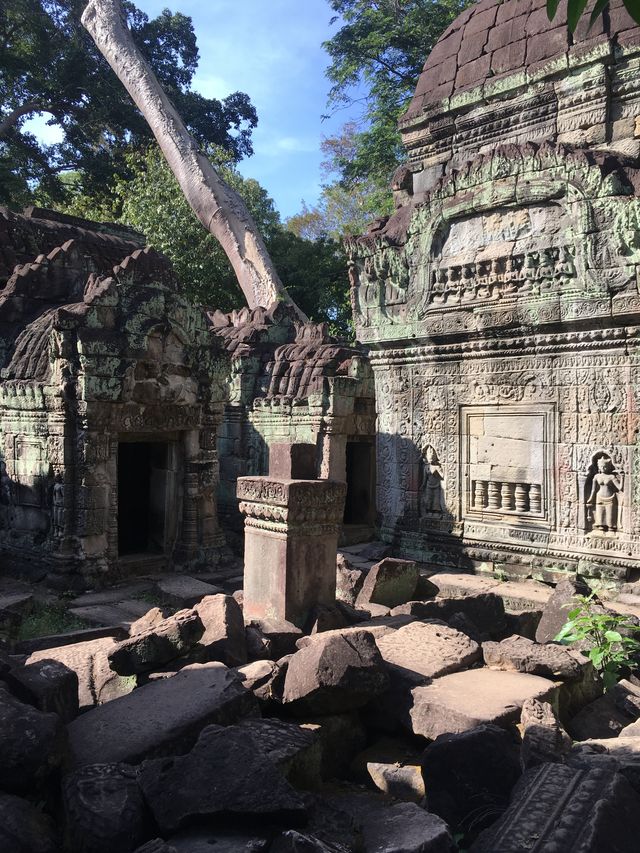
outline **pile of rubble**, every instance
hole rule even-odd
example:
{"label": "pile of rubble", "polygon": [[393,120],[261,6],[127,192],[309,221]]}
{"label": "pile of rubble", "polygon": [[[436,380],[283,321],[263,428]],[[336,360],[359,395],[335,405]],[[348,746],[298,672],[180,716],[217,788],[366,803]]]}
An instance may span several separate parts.
{"label": "pile of rubble", "polygon": [[244,622],[241,593],[212,595],[171,615],[155,607],[131,625],[128,638],[104,637],[45,648],[26,656],[0,651],[0,851],[15,853],[185,853],[263,851],[270,853],[447,853],[459,849],[476,853],[633,851],[635,817],[640,807],[640,681],[623,681],[605,695],[586,656],[552,643],[575,589],[569,581],[558,586],[542,614],[508,612],[498,592],[473,592],[448,598],[446,576],[421,577],[414,563],[386,557],[365,572],[339,558],[337,604],[315,608],[304,631],[290,623]]}

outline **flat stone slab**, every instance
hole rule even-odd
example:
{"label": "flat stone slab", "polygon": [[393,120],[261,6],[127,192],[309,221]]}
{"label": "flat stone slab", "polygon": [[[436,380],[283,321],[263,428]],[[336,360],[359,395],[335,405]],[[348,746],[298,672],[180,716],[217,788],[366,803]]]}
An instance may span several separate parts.
{"label": "flat stone slab", "polygon": [[95,605],[83,607],[70,607],[70,613],[89,624],[100,626],[123,625],[127,626],[148,611],[150,605],[142,601],[129,601],[116,604]]}
{"label": "flat stone slab", "polygon": [[413,703],[410,713],[411,728],[414,733],[432,739],[442,734],[463,732],[485,723],[491,723],[505,727],[519,719],[524,700],[532,698],[553,703],[558,686],[546,678],[520,673],[495,671],[485,668],[449,674],[436,680],[431,685],[416,687],[411,692]]}
{"label": "flat stone slab", "polygon": [[147,582],[141,581],[124,586],[120,586],[98,591],[83,593],[71,601],[71,606],[78,607],[93,606],[107,604],[116,604],[125,600],[133,599],[152,589],[153,585],[151,582]]}
{"label": "flat stone slab", "polygon": [[461,598],[466,596],[484,592],[491,592],[500,596],[504,602],[505,609],[510,611],[527,610],[534,610],[543,608],[554,590],[547,585],[534,580],[528,581],[500,581],[494,578],[468,574],[462,574],[444,572],[431,574],[428,579],[438,588],[438,596],[442,598]]}
{"label": "flat stone slab", "polygon": [[435,678],[464,669],[480,659],[480,646],[464,634],[448,626],[432,623],[414,622],[377,638],[376,643],[385,662],[401,669],[422,675],[428,678]]}
{"label": "flat stone slab", "polygon": [[159,579],[156,584],[156,591],[164,602],[179,607],[192,607],[208,595],[216,595],[224,591],[221,588],[186,575],[176,575]]}
{"label": "flat stone slab", "polygon": [[245,688],[236,673],[219,663],[187,666],[174,676],[156,681],[137,689],[133,693],[96,708],[79,717],[68,726],[74,765],[123,762],[135,764],[146,758],[183,752],[191,748],[203,728],[212,723],[228,725],[244,717],[257,715],[257,702],[252,693]]}

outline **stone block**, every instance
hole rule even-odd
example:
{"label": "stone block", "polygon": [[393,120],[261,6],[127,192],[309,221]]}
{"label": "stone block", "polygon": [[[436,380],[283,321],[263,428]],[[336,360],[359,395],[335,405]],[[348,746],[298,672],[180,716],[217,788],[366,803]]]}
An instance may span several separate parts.
{"label": "stone block", "polygon": [[584,657],[581,662],[579,655],[573,655],[564,647],[552,644],[538,644],[519,635],[514,635],[499,642],[485,642],[482,646],[482,651],[486,665],[493,669],[528,673],[552,679],[579,679],[585,667],[591,668],[590,662]]}
{"label": "stone block", "polygon": [[474,593],[458,598],[440,598],[430,601],[411,601],[403,605],[393,608],[392,615],[410,615],[418,619],[435,619],[447,622],[455,614],[462,613],[476,626],[481,635],[486,637],[503,635],[506,624],[504,604],[501,597],[491,592]]}
{"label": "stone block", "polygon": [[636,792],[640,794],[640,739],[636,737],[625,737],[621,734],[618,738],[599,739],[592,739],[575,743],[566,757],[566,762],[569,766],[586,769],[601,769],[622,774],[627,780]]}
{"label": "stone block", "polygon": [[248,654],[250,659],[266,658],[278,661],[281,657],[296,652],[296,644],[303,636],[302,630],[295,625],[285,620],[267,619],[253,620],[246,628],[246,634]]}
{"label": "stone block", "polygon": [[577,605],[576,596],[589,593],[584,584],[568,578],[558,584],[544,607],[543,614],[537,629],[535,638],[538,643],[547,643],[552,642],[568,620],[568,612]]}
{"label": "stone block", "polygon": [[0,792],[0,850],[4,853],[59,853],[61,848],[59,839],[52,820],[29,801],[10,794]]}
{"label": "stone block", "polygon": [[317,450],[315,444],[292,444],[278,443],[270,445],[269,452],[269,477],[288,480],[317,480],[317,468],[316,464]]}
{"label": "stone block", "polygon": [[363,570],[353,566],[344,555],[338,554],[336,569],[336,598],[350,605],[354,606],[360,591],[365,580],[366,574]]}
{"label": "stone block", "polygon": [[420,766],[420,753],[416,751],[415,745],[399,738],[383,737],[355,757],[351,764],[351,774],[359,782],[372,782],[381,791],[399,800],[420,803],[426,794]]}
{"label": "stone block", "polygon": [[15,696],[44,712],[55,712],[66,724],[77,716],[79,710],[78,677],[76,673],[59,661],[44,659],[22,667],[14,667],[5,679]]}
{"label": "stone block", "polygon": [[539,701],[535,699],[528,699],[523,703],[520,725],[522,735],[521,758],[521,764],[524,770],[548,762],[556,762],[563,763],[571,748],[572,743],[571,739],[560,723],[552,706],[548,703]]}
{"label": "stone block", "polygon": [[506,728],[519,719],[523,703],[527,699],[553,700],[557,691],[556,685],[547,679],[527,674],[495,671],[487,669],[476,669],[444,676],[427,686],[418,686],[411,691],[412,705],[409,713],[411,730],[416,734],[433,739],[443,734],[464,732],[484,723],[492,723]]}
{"label": "stone block", "polygon": [[435,815],[426,811],[415,803],[404,802],[372,812],[363,823],[362,832],[365,853],[450,853],[454,848],[452,836],[445,822]]}
{"label": "stone block", "polygon": [[384,692],[388,686],[388,677],[384,669],[384,664],[372,635],[365,631],[354,631],[345,635],[333,632],[317,635],[312,643],[294,654],[289,662],[284,686],[283,701],[299,713],[335,714],[361,707],[374,697]]}
{"label": "stone block", "polygon": [[323,781],[344,777],[351,762],[355,755],[363,749],[367,741],[367,734],[357,712],[344,714],[328,715],[301,723],[301,727],[314,733],[320,743],[321,757],[321,774]]}
{"label": "stone block", "polygon": [[139,772],[139,783],[156,821],[163,833],[170,833],[191,823],[221,816],[235,815],[237,819],[273,822],[285,822],[294,826],[304,822],[306,815],[304,802],[261,748],[258,741],[248,732],[236,727],[226,728],[214,724],[204,729],[190,752],[185,755],[144,761]]}
{"label": "stone block", "polygon": [[507,807],[512,790],[521,775],[518,746],[512,734],[495,725],[482,725],[460,734],[443,734],[427,747],[422,756],[422,772],[427,798],[427,808],[439,816],[458,831],[475,833],[491,824],[495,819],[495,814]]}
{"label": "stone block", "polygon": [[376,643],[385,662],[397,668],[432,679],[467,668],[480,659],[481,654],[479,645],[464,634],[442,624],[414,622],[377,639]]}
{"label": "stone block", "polygon": [[219,663],[189,665],[173,677],[159,680],[139,688],[132,693],[81,715],[68,726],[73,760],[76,766],[100,763],[138,763],[145,758],[184,752],[191,747],[204,727],[213,723],[229,725],[244,717],[258,715],[257,703],[253,694],[244,687],[236,673]]}
{"label": "stone block", "polygon": [[179,612],[141,633],[122,641],[109,651],[108,658],[111,668],[120,675],[132,675],[155,670],[189,652],[203,636],[205,628],[197,612],[185,610]]}
{"label": "stone block", "polygon": [[557,764],[544,764],[523,774],[514,791],[511,805],[492,827],[484,831],[470,848],[471,853],[520,853],[524,850],[557,850],[563,853],[593,853],[597,851],[631,851],[630,840],[636,837],[637,817],[640,799],[624,777],[618,774],[600,770],[581,770]]}
{"label": "stone block", "polygon": [[153,833],[153,822],[138,785],[136,769],[125,764],[96,764],[83,767],[65,777],[62,784],[62,796],[68,836],[71,848],[76,853],[131,853]]}
{"label": "stone block", "polygon": [[274,719],[260,719],[243,720],[237,725],[241,730],[249,733],[259,745],[260,748],[296,788],[315,788],[320,786],[322,779],[322,746],[320,737],[317,732],[296,723]]}
{"label": "stone block", "polygon": [[209,661],[220,661],[230,667],[241,666],[247,662],[247,651],[244,620],[242,609],[232,596],[222,594],[207,596],[194,608],[204,627],[204,632],[198,642],[198,646],[202,648],[204,660]]}
{"label": "stone block", "polygon": [[175,575],[164,577],[155,584],[157,592],[165,604],[178,608],[192,608],[206,596],[218,595],[222,590],[218,587],[186,575]]}
{"label": "stone block", "polygon": [[0,685],[0,789],[10,793],[32,795],[41,789],[67,758],[67,736],[62,722],[56,713],[44,713],[18,700],[4,687]]}
{"label": "stone block", "polygon": [[640,716],[640,711],[632,711],[633,703],[624,701],[630,696],[636,699],[640,698],[640,689],[627,680],[622,680],[603,695],[588,704],[577,713],[567,724],[568,732],[577,740],[612,738],[617,737],[624,728]]}
{"label": "stone block", "polygon": [[268,660],[257,660],[240,667],[236,670],[244,686],[249,690],[251,690],[259,701],[266,702],[270,701],[272,697],[271,690],[272,681],[277,671],[277,665],[274,661]]}
{"label": "stone block", "polygon": [[414,561],[403,560],[387,557],[374,565],[368,572],[356,602],[357,607],[367,608],[368,604],[377,604],[392,608],[409,601],[414,597],[418,581],[418,570]]}
{"label": "stone block", "polygon": [[124,678],[116,674],[109,666],[108,653],[118,645],[114,638],[109,637],[34,652],[27,660],[27,665],[50,659],[57,660],[76,673],[78,680],[79,709],[82,711],[133,691],[136,679]]}

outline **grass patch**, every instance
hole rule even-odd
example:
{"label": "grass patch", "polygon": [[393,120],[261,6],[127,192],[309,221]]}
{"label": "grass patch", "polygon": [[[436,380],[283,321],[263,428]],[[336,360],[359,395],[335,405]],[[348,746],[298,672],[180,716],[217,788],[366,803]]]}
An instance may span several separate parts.
{"label": "grass patch", "polygon": [[44,636],[71,632],[89,627],[87,623],[67,611],[63,605],[41,604],[36,603],[31,613],[21,621],[15,639],[19,641],[32,639]]}

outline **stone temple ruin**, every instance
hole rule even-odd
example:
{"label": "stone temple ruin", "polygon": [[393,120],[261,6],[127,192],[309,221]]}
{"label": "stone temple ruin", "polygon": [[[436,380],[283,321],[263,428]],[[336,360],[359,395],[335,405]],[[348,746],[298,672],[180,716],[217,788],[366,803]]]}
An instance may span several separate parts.
{"label": "stone temple ruin", "polygon": [[353,306],[358,338],[368,349],[376,387],[378,508],[382,537],[404,554],[436,564],[555,580],[575,571],[586,577],[623,580],[640,556],[640,452],[638,448],[639,362],[636,326],[640,317],[640,184],[637,165],[640,140],[640,31],[619,3],[589,31],[581,22],[574,36],[547,20],[544,4],[508,2],[474,4],[442,36],[426,62],[414,96],[399,124],[409,160],[394,177],[396,213],[350,243]]}
{"label": "stone temple ruin", "polygon": [[[640,451],[638,447],[640,284],[640,30],[615,0],[589,31],[547,21],[543,0],[482,0],[460,16],[435,44],[401,125],[409,161],[393,177],[397,212],[348,244],[357,344],[341,343],[282,304],[227,314],[195,308],[184,298],[167,262],[131,231],[39,210],[0,213],[0,567],[0,642],[0,853],[355,853],[637,853],[640,800],[640,643],[614,672],[582,643],[557,638],[578,595],[599,591],[585,606],[615,629],[614,649],[640,626]],[[19,636],[37,606],[60,606],[87,626]],[[45,574],[48,585],[27,584],[15,570]],[[244,576],[228,549],[244,544]]]}

